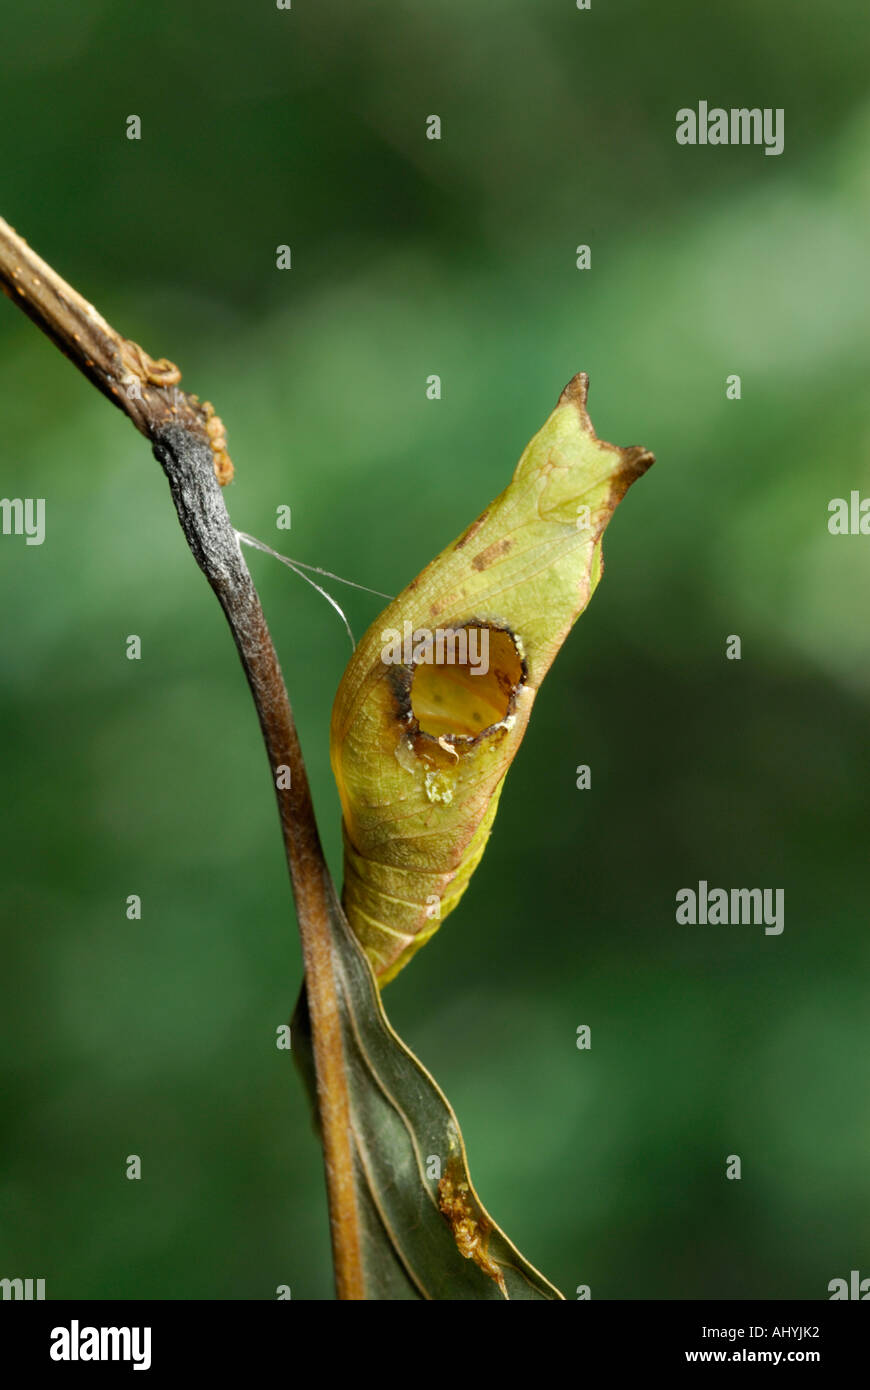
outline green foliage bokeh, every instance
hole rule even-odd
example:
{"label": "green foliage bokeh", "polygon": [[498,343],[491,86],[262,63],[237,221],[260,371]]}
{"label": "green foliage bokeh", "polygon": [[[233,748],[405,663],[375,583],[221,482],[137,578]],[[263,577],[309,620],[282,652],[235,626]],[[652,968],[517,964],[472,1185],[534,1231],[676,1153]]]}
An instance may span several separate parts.
{"label": "green foliage bokeh", "polygon": [[[384,996],[389,1015],[457,1108],[481,1198],[514,1241],[567,1294],[588,1283],[595,1298],[825,1298],[829,1279],[869,1267],[866,766],[870,749],[870,539],[828,535],[828,499],[870,489],[870,281],[865,244],[870,201],[870,27],[862,4],[600,5],[580,13],[569,0],[405,3],[113,7],[95,1],[26,9],[7,21],[0,58],[4,216],[124,334],[182,365],[185,385],[216,404],[238,473],[226,497],[235,524],[300,559],[394,594],[505,486],[519,453],[576,370],[590,373],[590,415],[602,439],[650,446],[659,461],[620,507],[604,542],[606,576],[543,687],[483,861],[459,910]],[[0,1276],[45,1277],[50,1297],[271,1298],[286,1283],[296,1299],[333,1297],[321,1159],[290,1058],[274,1044],[299,989],[300,954],[269,777],[253,710],[222,615],[185,548],[161,473],[143,440],[11,305],[0,305],[0,451],[4,497],[46,497],[46,544],[0,537],[4,903],[0,1195]],[[339,811],[328,763],[328,716],[349,644],[329,606],[275,561],[250,557],[283,664],[332,866],[340,876]],[[785,152],[676,145],[674,112],[698,102],[785,108]],[[676,925],[674,894],[698,883],[785,888],[785,931]],[[377,598],[336,589],[358,634],[378,615]],[[742,1181],[724,1180],[726,1155],[742,1156]],[[129,893],[143,896],[142,922],[124,918]],[[277,505],[292,506],[292,532],[275,531]],[[143,1181],[126,1181],[125,1158],[142,1156]],[[742,400],[725,400],[727,374],[742,375]],[[725,660],[727,635],[742,636],[742,661]],[[292,246],[293,270],[275,269],[277,245]],[[129,633],[142,637],[142,661],[124,659]],[[592,790],[575,789],[577,764],[592,766]],[[429,113],[442,116],[441,142],[424,138]],[[124,138],[128,114],[142,117],[142,141]],[[592,269],[575,269],[577,244],[592,246]],[[592,1051],[574,1047],[581,1023],[592,1026]],[[444,383],[439,403],[424,395],[430,373]]]}

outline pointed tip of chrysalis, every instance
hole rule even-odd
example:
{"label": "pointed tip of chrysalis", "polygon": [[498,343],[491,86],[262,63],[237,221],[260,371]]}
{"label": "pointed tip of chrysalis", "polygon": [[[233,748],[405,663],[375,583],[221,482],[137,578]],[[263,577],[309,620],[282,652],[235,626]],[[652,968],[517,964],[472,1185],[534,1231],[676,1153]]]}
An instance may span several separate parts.
{"label": "pointed tip of chrysalis", "polygon": [[588,374],[584,372],[579,372],[569,381],[562,391],[557,404],[561,405],[574,404],[585,416],[588,396],[589,382]]}
{"label": "pointed tip of chrysalis", "polygon": [[655,455],[643,446],[636,445],[627,447],[623,450],[625,457],[625,467],[631,483],[645,473],[656,461]]}
{"label": "pointed tip of chrysalis", "polygon": [[[621,456],[619,474],[621,485],[619,496],[623,496],[629,486],[647,471],[655,461],[655,455],[644,446],[634,445],[621,448],[617,446],[607,446],[615,449]],[[589,416],[587,407],[589,388],[589,375],[585,372],[579,372],[566,384],[559,397],[556,407],[574,405],[581,417],[583,427],[594,439],[598,438]]]}

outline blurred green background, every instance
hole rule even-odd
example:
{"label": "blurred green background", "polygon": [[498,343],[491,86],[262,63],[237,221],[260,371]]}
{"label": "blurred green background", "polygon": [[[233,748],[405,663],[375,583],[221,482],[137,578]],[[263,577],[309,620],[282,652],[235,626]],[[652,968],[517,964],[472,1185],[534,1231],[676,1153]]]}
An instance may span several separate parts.
{"label": "blurred green background", "polygon": [[[589,1283],[593,1298],[826,1298],[829,1279],[869,1270],[867,818],[870,538],[828,535],[828,500],[870,490],[870,267],[870,25],[864,3],[602,3],[580,13],[571,0],[405,1],[120,6],[56,1],[7,17],[0,57],[4,216],[126,335],[183,366],[185,386],[216,403],[238,474],[226,497],[235,524],[305,561],[394,594],[504,487],[522,449],[577,369],[591,374],[590,415],[602,439],[650,446],[659,461],[621,506],[605,540],[606,577],[543,687],[482,864],[460,909],[384,995],[390,1018],[455,1104],[482,1199],[515,1242],[568,1296]],[[163,477],[143,440],[9,303],[0,312],[0,452],[3,495],[47,498],[46,544],[2,537],[3,934],[0,1276],[46,1277],[48,1297],[253,1298],[333,1296],[320,1155],[292,1063],[273,1041],[299,989],[300,954],[268,772],[250,699],[222,615],[182,541]],[[274,560],[250,557],[283,663],[333,870],[340,875],[340,814],[328,762],[328,717],[350,644],[327,604]],[[704,878],[712,885],[784,887],[786,931],[676,925],[675,892]],[[677,146],[674,113],[699,102],[785,108],[785,150]],[[377,598],[333,586],[359,636],[380,610]],[[743,1180],[725,1181],[726,1155],[742,1156]],[[129,893],[143,896],[142,922],[124,917]],[[742,375],[742,400],[725,400],[727,374]],[[292,506],[292,533],[275,530],[278,505]],[[742,636],[742,661],[725,660],[727,635]],[[592,246],[592,270],[575,269],[577,244]],[[592,790],[575,789],[577,764],[592,766]],[[129,1153],[142,1156],[143,1180],[125,1179]],[[576,1050],[578,1024],[592,1026],[592,1051]],[[440,143],[424,138],[430,113],[444,122]],[[442,376],[443,399],[425,399],[429,374]],[[287,243],[294,268],[276,270],[275,247]],[[131,633],[142,637],[142,661],[124,657]],[[142,141],[124,137],[132,113],[142,117]]]}

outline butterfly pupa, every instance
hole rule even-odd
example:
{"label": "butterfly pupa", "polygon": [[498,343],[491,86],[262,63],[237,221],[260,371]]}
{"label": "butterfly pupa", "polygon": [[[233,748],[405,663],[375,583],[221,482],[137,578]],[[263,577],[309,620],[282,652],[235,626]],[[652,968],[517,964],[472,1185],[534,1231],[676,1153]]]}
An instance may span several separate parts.
{"label": "butterfly pupa", "polygon": [[655,459],[640,445],[622,449],[597,439],[586,411],[588,377],[581,372],[567,385],[550,417],[524,450],[508,488],[394,600],[367,631],[347,666],[334,701],[330,740],[331,760],[343,809],[344,910],[382,985],[393,978],[457,905],[486,846],[506,773],[524,735],[537,690],[574,621],[584,609],[602,574],[601,536],[619,500]]}

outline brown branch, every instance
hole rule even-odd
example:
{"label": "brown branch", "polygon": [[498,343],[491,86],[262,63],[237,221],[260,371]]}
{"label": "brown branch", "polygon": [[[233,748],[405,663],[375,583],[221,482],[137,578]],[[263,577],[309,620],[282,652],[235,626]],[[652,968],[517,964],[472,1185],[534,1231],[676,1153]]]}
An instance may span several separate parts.
{"label": "brown branch", "polygon": [[[180,522],[191,551],[218,598],[229,623],[255,703],[275,784],[285,848],[296,904],[305,968],[325,1165],[337,1293],[340,1299],[364,1299],[359,1216],[355,1196],[349,1100],[329,931],[329,914],[335,907],[335,892],[321,847],[305,766],[284,681],[258,596],[245,562],[219,486],[220,452],[208,422],[218,419],[194,398],[176,390],[180,372],[165,360],[155,363],[138,346],[121,337],[0,219],[0,284],[97,387],[118,405],[150,440],[167,477]],[[289,787],[278,786],[279,768],[289,768]],[[130,373],[141,385],[141,394],[128,395]]]}
{"label": "brown branch", "polygon": [[152,441],[161,430],[174,423],[209,443],[213,453],[215,472],[222,485],[233,477],[233,466],[227,453],[223,426],[209,402],[200,402],[196,396],[178,389],[182,372],[166,358],[155,360],[137,344],[120,336],[83,297],[67,283],[0,217],[0,288],[27,314],[102,393],[128,415],[138,430]]}

